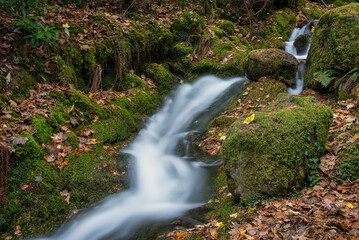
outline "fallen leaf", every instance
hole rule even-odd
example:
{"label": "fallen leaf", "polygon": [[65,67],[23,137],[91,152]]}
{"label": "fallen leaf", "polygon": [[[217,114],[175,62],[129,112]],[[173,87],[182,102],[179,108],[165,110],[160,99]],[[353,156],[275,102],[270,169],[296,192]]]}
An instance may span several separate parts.
{"label": "fallen leaf", "polygon": [[69,204],[70,197],[70,193],[66,190],[62,191],[60,193],[61,196],[66,197],[64,201],[68,203],[66,204]]}
{"label": "fallen leaf", "polygon": [[255,117],[255,114],[252,114],[250,117],[246,118],[244,122],[243,121],[244,124],[248,124],[254,121]]}
{"label": "fallen leaf", "polygon": [[10,139],[12,143],[12,144],[17,145],[24,145],[28,140],[28,138],[19,136],[14,136],[10,138]]}
{"label": "fallen leaf", "polygon": [[348,203],[347,206],[348,207],[351,209],[353,209],[357,207],[358,206],[353,205],[352,203]]}
{"label": "fallen leaf", "polygon": [[38,183],[41,183],[43,180],[41,176],[35,176],[35,180],[34,181]]}
{"label": "fallen leaf", "polygon": [[70,119],[70,123],[75,127],[79,125],[79,123],[77,119],[71,118]]}

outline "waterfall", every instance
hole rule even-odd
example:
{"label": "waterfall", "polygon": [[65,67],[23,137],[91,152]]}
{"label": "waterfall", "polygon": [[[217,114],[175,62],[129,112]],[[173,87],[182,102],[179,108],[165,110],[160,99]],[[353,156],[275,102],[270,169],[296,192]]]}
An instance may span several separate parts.
{"label": "waterfall", "polygon": [[[94,206],[75,217],[58,229],[53,236],[41,239],[70,240],[128,239],[140,227],[147,223],[159,220],[168,220],[182,215],[187,211],[203,204],[205,202],[196,200],[195,195],[204,180],[202,175],[204,163],[186,160],[189,156],[177,156],[176,149],[189,133],[199,130],[209,123],[209,118],[220,112],[233,96],[239,94],[242,88],[242,84],[246,79],[241,77],[225,80],[212,76],[207,76],[201,78],[193,84],[181,84],[174,93],[168,97],[160,111],[150,118],[146,126],[124,152],[130,156],[133,161],[132,186],[129,190],[109,196]],[[205,112],[206,117],[198,117]]]}
{"label": "waterfall", "polygon": [[293,55],[299,60],[298,70],[296,74],[296,87],[294,88],[288,88],[288,93],[296,95],[300,94],[303,90],[304,80],[304,76],[306,69],[306,65],[305,61],[307,58],[310,47],[310,42],[308,45],[305,50],[301,53],[297,53],[297,49],[294,46],[294,42],[298,36],[302,35],[303,34],[307,34],[309,37],[311,34],[310,27],[310,23],[309,23],[300,28],[295,28],[292,32],[289,41],[285,42],[285,51]]}

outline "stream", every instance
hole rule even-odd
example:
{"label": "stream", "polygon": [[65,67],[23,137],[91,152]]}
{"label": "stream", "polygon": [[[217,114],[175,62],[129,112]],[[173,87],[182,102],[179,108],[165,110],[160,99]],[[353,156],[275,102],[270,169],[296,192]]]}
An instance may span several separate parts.
{"label": "stream", "polygon": [[71,218],[68,222],[63,224],[51,237],[40,239],[77,240],[97,240],[104,239],[109,240],[128,239],[140,228],[152,222],[172,219],[180,216],[191,209],[205,204],[208,200],[203,191],[206,181],[206,168],[217,164],[211,160],[193,158],[190,153],[187,139],[190,135],[206,129],[210,120],[224,109],[234,95],[238,95],[242,89],[242,83],[247,80],[244,76],[225,80],[212,76],[205,76],[191,84],[186,83],[179,86],[166,100],[162,107],[154,116],[150,118],[146,126],[129,146],[129,147],[121,151],[131,158],[131,188],[118,194],[111,195],[90,208],[82,211]]}
{"label": "stream", "polygon": [[298,69],[296,75],[296,86],[293,88],[288,88],[287,92],[290,94],[296,95],[300,94],[303,90],[304,82],[304,75],[306,71],[306,63],[305,61],[307,58],[310,47],[310,42],[303,51],[298,53],[296,47],[295,49],[294,43],[297,37],[303,34],[308,34],[306,35],[311,36],[310,25],[312,23],[309,23],[300,28],[295,28],[292,32],[289,39],[285,44],[285,51],[291,54],[298,60],[299,60]]}
{"label": "stream", "polygon": [[[155,115],[150,118],[145,127],[128,147],[120,152],[130,158],[130,180],[131,186],[128,190],[109,196],[88,209],[82,210],[59,228],[52,236],[38,239],[67,240],[113,240],[128,239],[135,234],[137,230],[151,223],[173,219],[181,216],[189,210],[205,204],[208,200],[208,195],[202,190],[206,188],[208,168],[217,164],[213,160],[195,157],[190,149],[190,136],[206,130],[209,122],[220,113],[233,97],[241,92],[243,83],[248,78],[240,77],[225,80],[212,76],[205,76],[190,84],[186,83],[181,85],[168,96],[163,106]],[[300,94],[303,89],[303,81],[305,70],[305,60],[308,54],[310,45],[302,53],[298,53],[293,44],[296,38],[302,34],[310,34],[309,23],[301,28],[294,29],[286,45],[285,50],[296,57],[300,61],[296,78],[296,87],[287,89],[289,94]]]}

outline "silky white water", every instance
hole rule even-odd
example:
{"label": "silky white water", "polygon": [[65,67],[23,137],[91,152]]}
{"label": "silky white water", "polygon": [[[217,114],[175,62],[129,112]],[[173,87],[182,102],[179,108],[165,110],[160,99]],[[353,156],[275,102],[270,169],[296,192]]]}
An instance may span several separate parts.
{"label": "silky white water", "polygon": [[295,28],[292,32],[289,41],[285,42],[285,51],[293,55],[299,60],[298,70],[296,76],[296,84],[295,88],[288,88],[288,89],[287,93],[296,95],[300,94],[303,90],[304,80],[304,75],[306,66],[305,61],[307,58],[310,47],[310,43],[302,53],[297,53],[297,50],[294,45],[294,41],[295,41],[297,37],[303,34],[307,34],[309,37],[311,33],[309,25],[309,23],[301,28]]}
{"label": "silky white water", "polygon": [[[72,240],[127,239],[140,227],[144,224],[156,220],[167,220],[182,215],[188,210],[203,204],[203,202],[196,201],[194,196],[204,179],[201,173],[201,164],[186,161],[186,157],[175,155],[176,148],[189,132],[194,131],[203,123],[198,116],[211,106],[214,112],[219,112],[234,94],[238,94],[241,89],[242,84],[246,79],[242,77],[227,80],[223,80],[213,76],[206,76],[191,84],[182,84],[166,101],[162,109],[150,119],[146,126],[124,152],[130,155],[133,160],[132,179],[133,186],[127,191],[107,197],[94,207],[66,223],[52,236],[44,239]],[[223,103],[212,106],[220,97]],[[205,118],[214,115],[209,112],[205,112]]]}

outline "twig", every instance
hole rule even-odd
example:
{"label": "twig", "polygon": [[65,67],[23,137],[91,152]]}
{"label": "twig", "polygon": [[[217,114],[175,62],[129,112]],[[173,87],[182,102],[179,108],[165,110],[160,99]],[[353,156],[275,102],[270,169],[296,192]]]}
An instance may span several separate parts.
{"label": "twig", "polygon": [[322,4],[327,8],[328,8],[328,5],[323,1],[325,0],[321,0]]}

